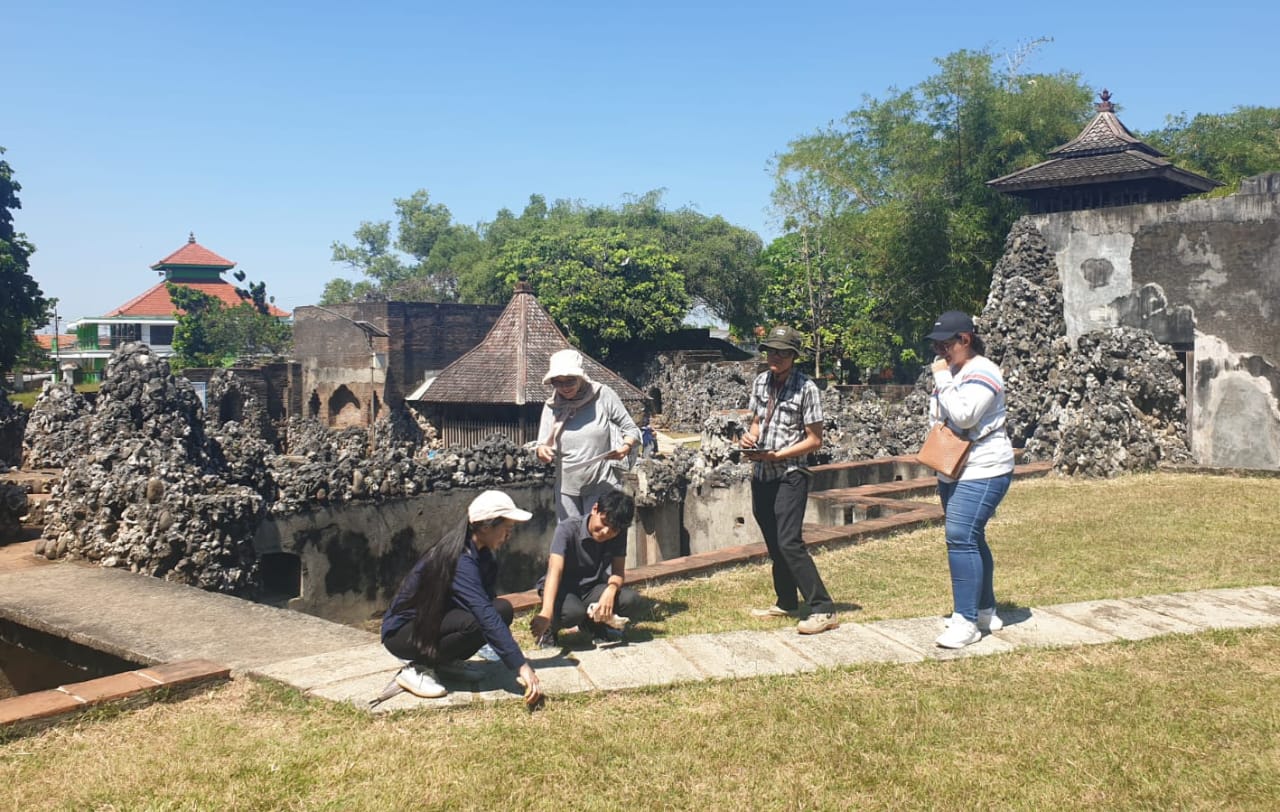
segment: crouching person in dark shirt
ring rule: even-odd
[[[516,523],[529,520],[532,514],[518,508],[506,493],[486,490],[469,503],[468,516],[421,557],[403,582],[382,620],[381,638],[389,653],[410,663],[395,677],[398,684],[410,693],[427,698],[443,697],[448,692],[439,680],[460,674],[463,662],[488,642],[508,668],[517,672],[526,689],[526,701],[538,699],[543,693],[537,676],[508,629],[513,619],[512,604],[496,597],[497,563],[493,554],[507,542]]]
[[[596,646],[622,642],[625,625],[643,609],[643,600],[637,592],[625,586],[626,532],[634,517],[634,500],[622,491],[611,490],[602,495],[586,515],[563,520],[558,526],[551,546],[546,575],[537,584],[542,600],[541,610],[531,620],[532,632],[542,646],[557,645],[556,632],[576,626],[590,632]]]

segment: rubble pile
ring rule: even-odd
[[[642,389],[647,392],[655,387],[661,394],[661,413],[664,427],[670,430],[685,431],[700,431],[704,422],[714,410],[746,409],[751,385],[759,366],[754,361],[705,363],[682,366],[659,354],[646,368]]]
[[[1149,332],[1123,327],[1081,335],[1073,347],[1066,336],[1061,285],[1056,264],[1040,234],[1029,221],[1019,220],[1007,237],[1005,254],[997,264],[988,301],[977,326],[988,339],[987,355],[1002,367],[1006,384],[1010,436],[1016,448],[1025,446],[1027,460],[1050,460],[1059,473],[1101,477],[1191,460],[1185,437],[1182,372],[1174,352],[1154,339]]]
[[[265,499],[251,487],[233,483],[222,462],[226,449],[214,442],[212,455],[204,432],[202,408],[188,381],[172,376],[167,362],[158,358],[143,344],[126,344],[109,360],[95,411],[83,422],[90,450],[68,464],[47,505],[45,530],[36,552],[50,559],[69,555],[218,591],[244,592],[256,585],[257,565],[251,540],[264,513]]]
[[[22,459],[22,441],[28,417],[27,411],[19,405],[11,403],[2,385],[0,385],[0,472],[19,465]]]
[[[1192,460],[1185,442],[1185,408],[1178,361],[1172,350],[1158,342],[1146,331],[1123,327],[1080,335],[1073,350],[1065,338],[1056,339],[1050,351],[1055,366],[1042,390],[1037,430],[1025,446],[1028,458],[1051,460],[1055,469],[1065,474],[1108,478],[1127,471],[1150,469],[1163,462],[1183,464]]]
[[[1044,388],[1053,373],[1057,360],[1047,349],[1054,340],[1066,335],[1061,284],[1054,259],[1038,230],[1029,221],[1018,220],[1006,240],[1005,252],[994,268],[992,284],[985,307],[976,325],[987,342],[987,356],[1001,368],[1006,385],[1007,431],[1015,447],[1022,447],[1035,432],[1040,418]]]
[[[553,469],[537,460],[532,453],[498,434],[473,447],[453,446],[424,455],[408,443],[388,443],[376,449],[372,455],[366,455],[367,434],[362,429],[330,432],[314,421],[290,421],[290,436],[303,442],[290,443],[288,454],[272,456],[268,461],[276,487],[269,508],[273,514],[286,514],[316,506],[360,500],[373,500],[414,495],[457,487],[492,488],[514,482],[545,481],[553,477]],[[356,445],[348,432],[355,431],[364,442]]]
[[[46,383],[28,418],[23,455],[23,467],[27,469],[60,468],[70,465],[74,460],[83,456],[90,451],[88,421],[91,411],[89,401],[68,382]]]

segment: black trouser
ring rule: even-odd
[[[599,602],[608,584],[597,584],[583,597],[562,586],[554,604],[553,628],[559,629],[577,626],[599,636],[608,626],[588,619],[587,608],[591,603]],[[643,608],[643,600],[637,591],[624,586],[619,589],[614,601],[614,614],[634,619]]]
[[[468,659],[486,643],[478,618],[466,610],[454,607],[447,611],[442,621],[437,658],[430,659],[412,643],[412,622],[406,624],[383,642],[385,647],[394,657],[428,665],[436,665],[447,662]],[[506,599],[496,598],[492,604],[508,627],[514,619],[514,609]]]
[[[772,574],[778,607],[791,611],[798,608],[797,591],[813,613],[834,613],[834,604],[802,539],[803,520],[807,502],[809,480],[807,475],[794,469],[778,480],[764,481],[753,479],[751,483],[753,514],[762,532],[772,563]]]

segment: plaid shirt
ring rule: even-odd
[[[767,370],[756,377],[747,409],[759,420],[761,428],[757,446],[761,449],[775,451],[792,445],[804,438],[806,425],[824,422],[819,391],[811,379],[793,367],[777,396],[777,403],[769,416],[770,404],[775,394],[771,387],[771,373]],[[777,462],[756,462],[753,474],[756,479],[767,481],[779,479],[792,470],[806,468],[806,455]]]

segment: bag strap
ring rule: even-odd
[[[964,431],[954,432],[959,436],[967,440],[971,443],[975,445],[989,436],[993,434],[996,430],[1005,428],[1003,424],[998,424],[992,426],[980,436],[976,438],[972,438],[968,436],[967,432]],[[944,419],[944,424],[949,424],[949,421]]]

